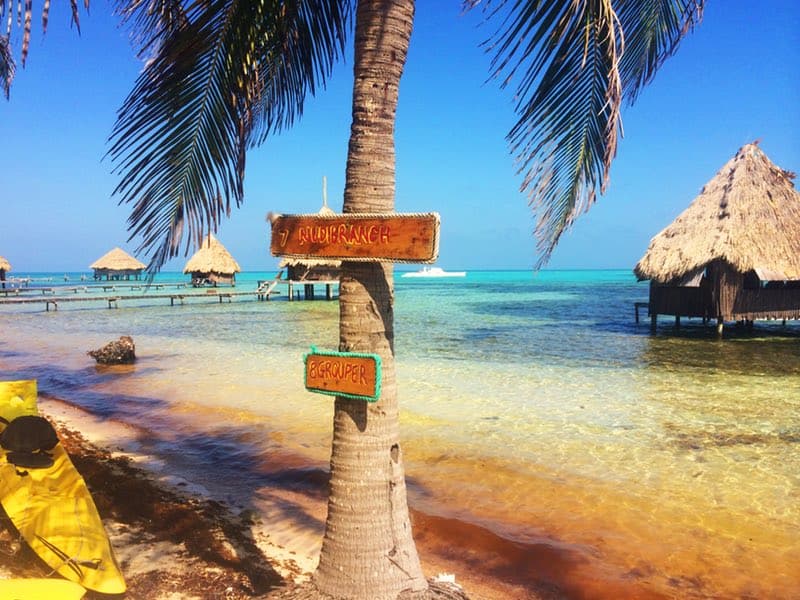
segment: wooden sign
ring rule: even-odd
[[[279,215],[271,217],[271,253],[275,256],[306,258],[324,258],[342,260],[372,260],[376,261],[434,263],[438,255],[439,231],[440,220],[438,213],[412,214],[387,214],[358,213],[352,214],[318,215]]]
[[[373,402],[378,400],[381,390],[381,359],[379,355],[373,354],[324,351],[318,351],[313,345],[310,353],[304,355],[305,371],[305,386],[309,391]]]

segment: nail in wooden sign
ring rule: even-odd
[[[377,401],[381,391],[381,358],[378,354],[355,353],[328,351],[319,351],[312,345],[311,352],[303,356],[305,367],[305,386],[309,391],[371,402]]]
[[[375,261],[433,263],[438,255],[440,219],[438,213],[410,214],[390,214],[357,213],[353,214],[318,215],[279,215],[271,217],[271,255],[302,258],[323,258],[343,260],[371,260]]]

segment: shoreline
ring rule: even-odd
[[[324,531],[327,502],[327,475],[295,456],[274,468],[300,472],[301,478],[271,489],[266,505],[262,496],[259,507],[240,509],[211,496],[208,491],[177,473],[165,473],[158,457],[140,452],[138,438],[148,433],[115,420],[105,420],[62,399],[40,393],[38,410],[53,422],[62,443],[90,489],[129,586],[125,597],[153,599],[266,597],[290,584],[307,581],[315,569]],[[549,581],[536,581],[523,566],[548,555],[529,556],[502,546],[519,546],[478,526],[410,509],[415,540],[426,577],[430,579],[442,573],[452,574],[470,598],[488,600],[565,598],[572,596]],[[46,576],[46,569],[30,551],[20,551],[5,522],[0,532],[0,577]],[[464,539],[470,539],[471,550],[464,550]]]

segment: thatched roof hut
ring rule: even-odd
[[[298,282],[331,281],[339,281],[341,261],[318,259],[310,259],[284,258],[279,264],[279,269],[287,269],[287,279],[291,281]]]
[[[183,271],[185,273],[191,273],[193,285],[199,285],[224,283],[235,285],[235,274],[241,271],[240,266],[228,251],[210,232],[203,242],[200,248],[187,262]]]
[[[322,282],[328,286],[327,296],[331,298],[330,283],[339,281],[341,268],[341,261],[321,259],[302,259],[289,257],[282,260],[279,264],[279,269],[287,269],[287,280],[296,283],[313,284],[313,282]],[[318,214],[322,216],[328,216],[336,214],[327,204],[326,178],[323,177],[323,204]],[[313,297],[313,287],[307,289],[307,293]]]
[[[0,255],[0,281],[5,282],[6,278],[6,273],[11,270],[11,266],[7,259],[6,259]]]
[[[118,247],[116,247],[90,265],[89,268],[94,270],[94,279],[99,280],[104,278],[108,280],[119,280],[124,279],[128,280],[132,277],[136,279],[140,279],[143,270],[146,269],[146,265]]]
[[[719,324],[725,320],[751,320],[759,318],[800,318],[800,195],[792,183],[795,174],[775,166],[754,142],[744,146],[705,186],[698,197],[668,226],[652,239],[647,252],[633,269],[639,280],[651,280],[650,315],[664,314],[716,318]]]

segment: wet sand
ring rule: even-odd
[[[243,598],[268,597],[284,592],[287,586],[307,580],[315,568],[323,533],[326,505],[327,475],[298,456],[287,455],[270,467],[284,479],[255,510],[240,510],[213,498],[178,473],[161,472],[158,457],[136,453],[138,431],[118,422],[104,421],[55,397],[39,396],[40,411],[54,423],[62,443],[86,481],[105,524],[128,585],[127,599]],[[533,553],[480,527],[412,510],[412,524],[425,575],[430,578],[442,573],[452,574],[470,598],[490,600],[579,597],[558,581],[567,572],[558,548],[544,546]],[[5,514],[0,527],[0,576],[32,577],[49,575],[47,567],[17,539]],[[88,593],[87,600],[107,597]]]

